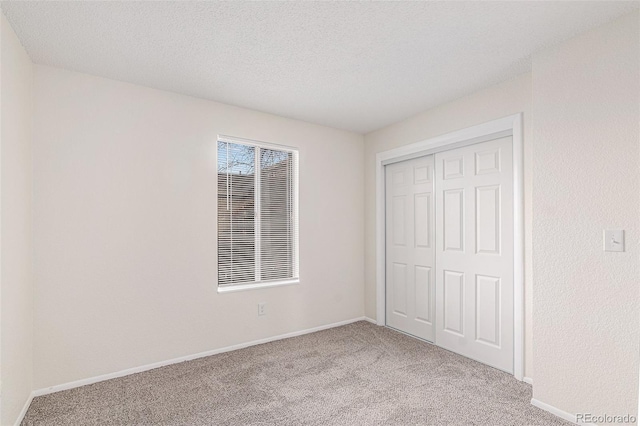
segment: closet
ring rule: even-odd
[[[514,243],[512,137],[508,136],[392,163],[385,166],[385,260],[386,324],[390,327],[510,373],[514,370]]]

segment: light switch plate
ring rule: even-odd
[[[604,250],[611,252],[624,252],[625,248],[624,247],[624,230],[604,230]]]

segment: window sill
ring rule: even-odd
[[[264,282],[260,283],[256,283],[237,285],[231,285],[222,287],[218,286],[217,293],[226,293],[257,289],[260,289],[274,287],[290,285],[295,285],[300,283],[300,279],[291,279],[293,280],[276,281]]]

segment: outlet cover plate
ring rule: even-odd
[[[624,230],[604,230],[604,250],[611,252],[625,252]]]

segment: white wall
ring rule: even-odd
[[[35,312],[35,385],[36,389],[294,331],[363,316],[363,157],[363,139],[360,135],[203,100],[48,67],[35,66],[34,152]],[[216,290],[216,166],[214,159],[217,133],[299,147],[300,159],[300,223],[301,285],[220,294]],[[267,302],[267,316],[257,317],[257,302]]]
[[[35,73],[34,149],[35,315],[34,385],[36,389],[261,338],[361,316],[375,317],[375,187],[374,165],[375,153],[519,112],[525,112],[525,375],[532,377],[535,362],[534,398],[568,412],[637,413],[640,298],[638,256],[640,167],[638,17],[636,13],[535,56],[532,72],[364,136],[359,135],[225,105],[37,65]],[[214,152],[217,133],[299,146],[301,165],[301,285],[226,294],[216,293],[215,175]],[[3,407],[7,398],[5,347],[6,288],[5,281],[7,173],[28,162],[28,143],[19,144],[22,161],[7,161],[5,115],[22,111],[12,131],[28,142],[26,76],[20,74],[20,108],[2,111],[2,343]],[[604,253],[601,249],[603,228],[627,229],[627,253]],[[3,28],[2,102],[5,106],[5,41]],[[258,319],[256,303],[266,301],[268,314]],[[20,315],[32,309],[25,298],[25,309],[12,311]],[[15,62],[29,69],[27,57]],[[20,185],[27,187],[28,176],[22,176]],[[26,209],[29,201],[22,198],[20,206]]]
[[[525,376],[533,377],[532,355],[531,308],[532,292],[531,233],[531,147],[531,74],[526,74],[517,78],[489,88],[461,99],[443,105],[396,124],[366,135],[365,140],[365,240],[365,314],[371,318],[376,319],[375,214],[375,157],[377,153],[400,146],[409,144],[520,112],[524,112],[525,209]]]
[[[639,275],[640,199],[640,116],[639,15],[634,13],[601,28],[589,32],[536,56],[533,61],[534,177],[533,195],[534,217],[534,357],[535,371],[534,398],[569,413],[618,414],[637,414],[640,295]],[[626,253],[602,252],[603,229],[626,229]]]
[[[31,214],[32,196],[32,166],[31,133],[33,68],[30,60],[6,19],[0,13],[1,38],[0,65],[1,117],[0,176],[0,233],[1,237],[0,276],[0,377],[2,388],[0,425],[14,424],[32,390],[33,308],[32,253],[32,218]]]

